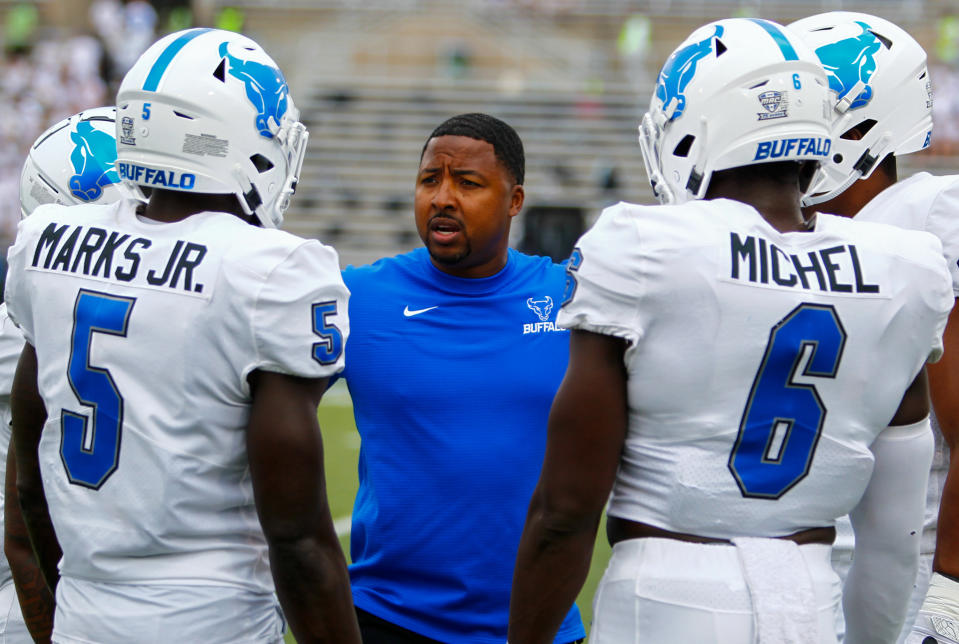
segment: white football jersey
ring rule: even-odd
[[[820,215],[811,232],[778,233],[751,206],[728,199],[669,206],[616,205],[608,209],[579,241],[568,266],[567,300],[557,319],[561,325],[627,339],[629,428],[609,507],[609,514],[680,532],[720,538],[740,536],[780,536],[811,527],[831,525],[858,502],[871,476],[873,460],[869,447],[893,415],[903,394],[925,362],[942,354],[941,334],[954,299],[939,242],[933,235]]]
[[[13,581],[6,557],[2,555],[4,539],[4,523],[3,504],[5,500],[5,487],[3,483],[5,479],[7,457],[11,433],[10,396],[13,378],[24,342],[22,334],[9,317],[6,304],[2,303],[0,307],[0,587]]]
[[[348,334],[347,297],[334,251],[316,241],[250,225],[227,213],[202,212],[179,222],[160,224],[138,218],[133,201],[108,205],[42,206],[21,223],[17,239],[9,254],[8,308],[37,354],[39,387],[49,416],[39,445],[43,481],[53,523],[64,553],[59,567],[64,577],[112,583],[229,586],[268,594],[273,588],[265,542],[255,509],[246,448],[246,430],[251,402],[247,376],[256,369],[310,378],[329,377],[343,368],[343,348]]]
[[[940,239],[943,249],[943,253],[952,277],[954,294],[959,298],[959,175],[936,176],[925,172],[920,172],[885,189],[864,206],[855,217],[855,221],[869,221],[889,224],[908,229],[928,231]],[[935,549],[935,534],[941,498],[949,463],[949,451],[933,413],[932,421],[935,428],[935,451],[927,491],[927,501],[921,547],[923,553],[933,553]],[[836,545],[837,552],[853,548],[853,535],[847,520],[840,522]]]
[[[857,213],[854,220],[890,224],[901,228],[926,231],[933,234],[940,240],[953,283],[953,292],[959,298],[959,214],[959,175],[936,176],[926,172],[920,172],[908,178],[895,183],[878,194]]]

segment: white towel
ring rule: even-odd
[[[741,562],[753,607],[756,644],[818,644],[816,604],[812,581],[802,554],[795,542],[783,539],[743,537],[732,539]]]

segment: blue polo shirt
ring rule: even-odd
[[[546,258],[528,256],[510,249],[506,266],[494,276],[477,279],[456,278],[434,268],[425,248],[342,272],[351,294],[345,377],[353,400],[356,423],[362,439],[359,461],[359,488],[353,514],[350,572],[355,605],[399,626],[443,642],[497,644],[505,642],[513,567],[531,495],[538,479],[544,454],[548,412],[568,362],[569,332],[554,327],[565,284],[565,269]],[[585,636],[577,608],[573,606],[555,641],[568,642]]]

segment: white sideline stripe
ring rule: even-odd
[[[341,537],[351,534],[351,523],[352,517],[348,515],[348,516],[341,517],[334,520],[334,526],[337,537]]]

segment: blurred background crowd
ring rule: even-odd
[[[192,26],[214,26],[246,33],[262,44],[287,74],[292,94],[312,135],[303,175],[285,225],[291,232],[320,239],[337,247],[343,264],[361,263],[418,246],[410,219],[413,183],[420,148],[431,129],[451,114],[485,111],[514,125],[527,146],[527,204],[513,241],[522,249],[561,259],[602,206],[623,199],[652,202],[636,139],[636,127],[648,103],[657,72],[674,45],[698,25],[725,16],[757,16],[786,23],[812,13],[842,9],[868,12],[891,19],[911,32],[928,51],[934,92],[935,128],[931,150],[904,158],[904,175],[919,167],[949,174],[959,171],[959,9],[953,0],[236,0],[0,0],[3,57],[0,89],[0,252],[11,242],[20,215],[17,196],[21,164],[29,144],[49,125],[82,109],[112,103],[118,81],[141,52],[160,35]]]

